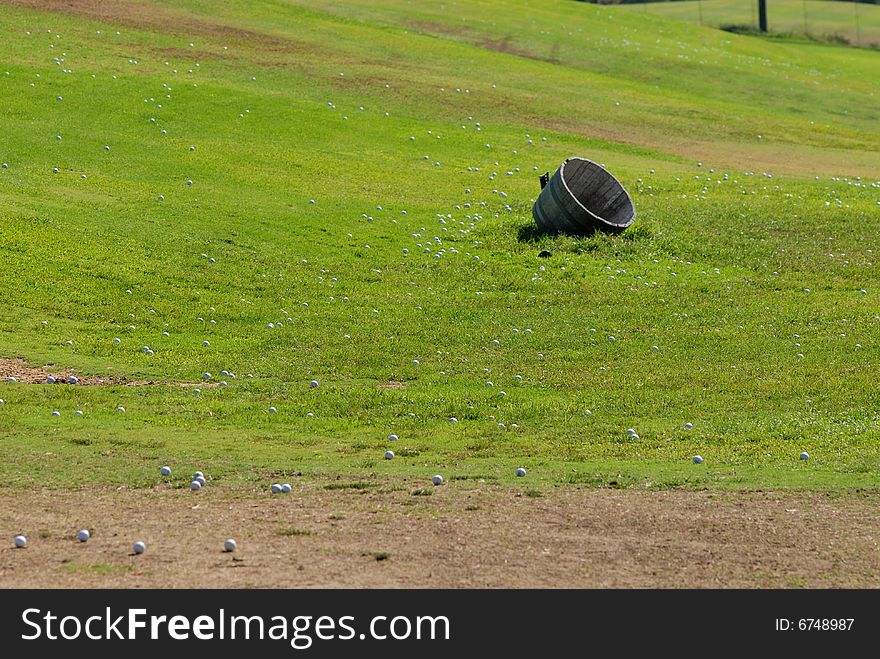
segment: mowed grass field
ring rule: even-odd
[[[880,7],[868,4],[834,0],[774,0],[767,3],[768,28],[770,32],[810,36],[824,39],[840,37],[855,45],[880,47]],[[757,0],[710,0],[700,1],[689,0],[683,1],[648,3],[620,6],[664,18],[674,18],[713,27],[730,25],[758,27]]]
[[[56,373],[68,368],[84,378],[113,377],[110,386],[0,382],[0,483],[4,488],[155,487],[162,464],[173,468],[172,487],[187,487],[196,468],[230,489],[266,491],[272,481],[375,486],[429,481],[438,472],[453,489],[479,481],[543,491],[559,485],[642,488],[876,488],[880,453],[880,408],[876,385],[880,360],[880,107],[877,52],[743,37],[648,15],[569,2],[457,2],[179,1],[74,2],[2,2],[0,59],[0,357]],[[539,177],[573,154],[605,164],[634,195],[638,221],[621,236],[580,238],[536,236],[531,215]]]

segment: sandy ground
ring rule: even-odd
[[[563,489],[547,490],[543,497],[528,497],[521,490],[484,486],[469,490],[454,484],[431,489],[431,496],[412,494],[421,484],[411,483],[409,488],[394,491],[303,489],[288,495],[230,491],[210,486],[195,494],[185,489],[42,491],[0,490],[0,587],[662,587],[880,587],[880,518],[877,514],[880,492],[833,495],[779,493],[660,492]],[[84,545],[73,537],[79,528],[91,528],[94,537]],[[232,555],[222,552],[223,541],[235,537],[240,549]],[[19,532],[29,537],[27,549],[15,549],[12,538]],[[130,549],[134,540],[145,540],[148,551],[136,557]]]

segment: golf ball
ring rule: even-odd
[[[27,546],[27,538],[23,535],[15,536],[14,541],[15,547],[19,548],[23,548]]]
[[[271,486],[271,493],[274,494],[278,494],[282,492],[282,490],[281,485],[276,483]]]
[[[169,466],[162,466],[160,470],[160,474],[163,476],[171,476],[172,472]]]
[[[800,457],[801,460],[805,460],[809,459],[810,455],[806,452],[802,452],[799,457]]]
[[[125,412],[125,408],[122,406],[120,406],[116,408],[117,413],[118,412]]]
[[[289,483],[285,483],[281,485],[281,492],[284,493],[289,493],[292,491],[292,487]]]
[[[194,480],[194,482],[198,482],[202,487],[205,486],[206,482],[205,478],[202,476],[197,476]]]
[[[82,543],[87,542],[90,538],[90,531],[83,529],[78,532],[76,536],[77,540]]]
[[[432,481],[433,485],[441,485],[444,481],[443,477],[438,474],[433,476]]]
[[[701,464],[703,462],[703,458],[701,456],[697,455],[693,457],[693,463],[697,464]]]
[[[525,468],[521,467],[516,470],[516,474],[518,477],[522,477],[526,476],[526,472]]]
[[[276,413],[277,411],[275,407],[273,406],[269,408],[269,412],[272,413]]]
[[[195,480],[191,482],[190,487],[192,491],[196,491],[201,489],[202,485],[201,484],[198,480]]]
[[[71,384],[77,384],[78,382],[78,378],[75,376],[71,375],[68,379],[68,382]]]
[[[48,376],[46,382],[48,384],[54,384],[56,381],[54,377],[50,376]]]
[[[76,410],[74,415],[83,416],[84,412],[81,410]]]
[[[310,387],[313,388],[317,388],[319,384],[318,381],[314,380],[310,382]]]
[[[193,480],[200,478],[204,478],[204,476],[203,472],[199,471],[195,471],[193,475]]]
[[[688,422],[683,425],[684,429],[689,430],[693,428],[693,424],[689,422]]]
[[[392,441],[398,441],[399,438],[398,437],[396,434],[392,434],[389,436],[389,440]]]
[[[138,541],[133,544],[133,552],[136,554],[143,554],[146,548],[144,541]]]
[[[60,417],[60,415],[61,415],[59,411],[53,411],[52,414],[53,417]]]
[[[227,539],[224,543],[224,552],[234,552],[237,547],[237,542],[233,539]]]
[[[390,460],[394,458],[394,454],[393,451],[389,450],[385,452],[384,456],[386,460]]]

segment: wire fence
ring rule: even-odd
[[[876,4],[877,0],[855,1],[820,0],[767,0],[768,31],[772,34],[803,36],[817,40],[868,47],[880,48],[880,4]],[[758,32],[758,0],[690,0],[668,1],[597,0],[597,4],[626,4],[629,10],[661,16],[739,32]]]

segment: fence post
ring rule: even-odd
[[[759,31],[763,33],[767,33],[767,11],[766,0],[758,0],[759,18]]]

